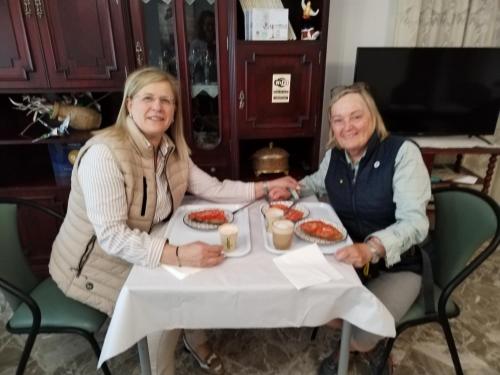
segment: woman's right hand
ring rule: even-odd
[[[201,267],[212,267],[221,263],[224,259],[223,247],[220,245],[210,245],[200,241],[190,243],[180,246],[177,252],[179,262],[182,266]]]

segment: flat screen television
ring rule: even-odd
[[[375,99],[388,130],[393,133],[409,135],[485,135],[494,133],[500,112],[500,48],[427,48],[379,47],[358,47],[355,66],[354,82],[366,82]]]

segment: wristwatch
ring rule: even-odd
[[[366,242],[366,244],[368,247],[372,255],[370,263],[374,264],[380,261],[381,255],[379,252],[380,251],[368,242]]]

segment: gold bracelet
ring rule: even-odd
[[[177,246],[175,251],[177,262],[178,267],[182,267],[182,266],[179,255],[179,246]]]

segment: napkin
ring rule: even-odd
[[[334,280],[339,280],[344,277],[327,261],[317,244],[311,244],[296,250],[291,251],[281,256],[274,258],[273,261],[286,278],[299,290],[310,286],[327,282]]]
[[[190,267],[181,267],[162,264],[161,267],[168,271],[174,276],[178,279],[181,280],[192,274],[196,273],[202,270],[200,269],[202,268]]]

